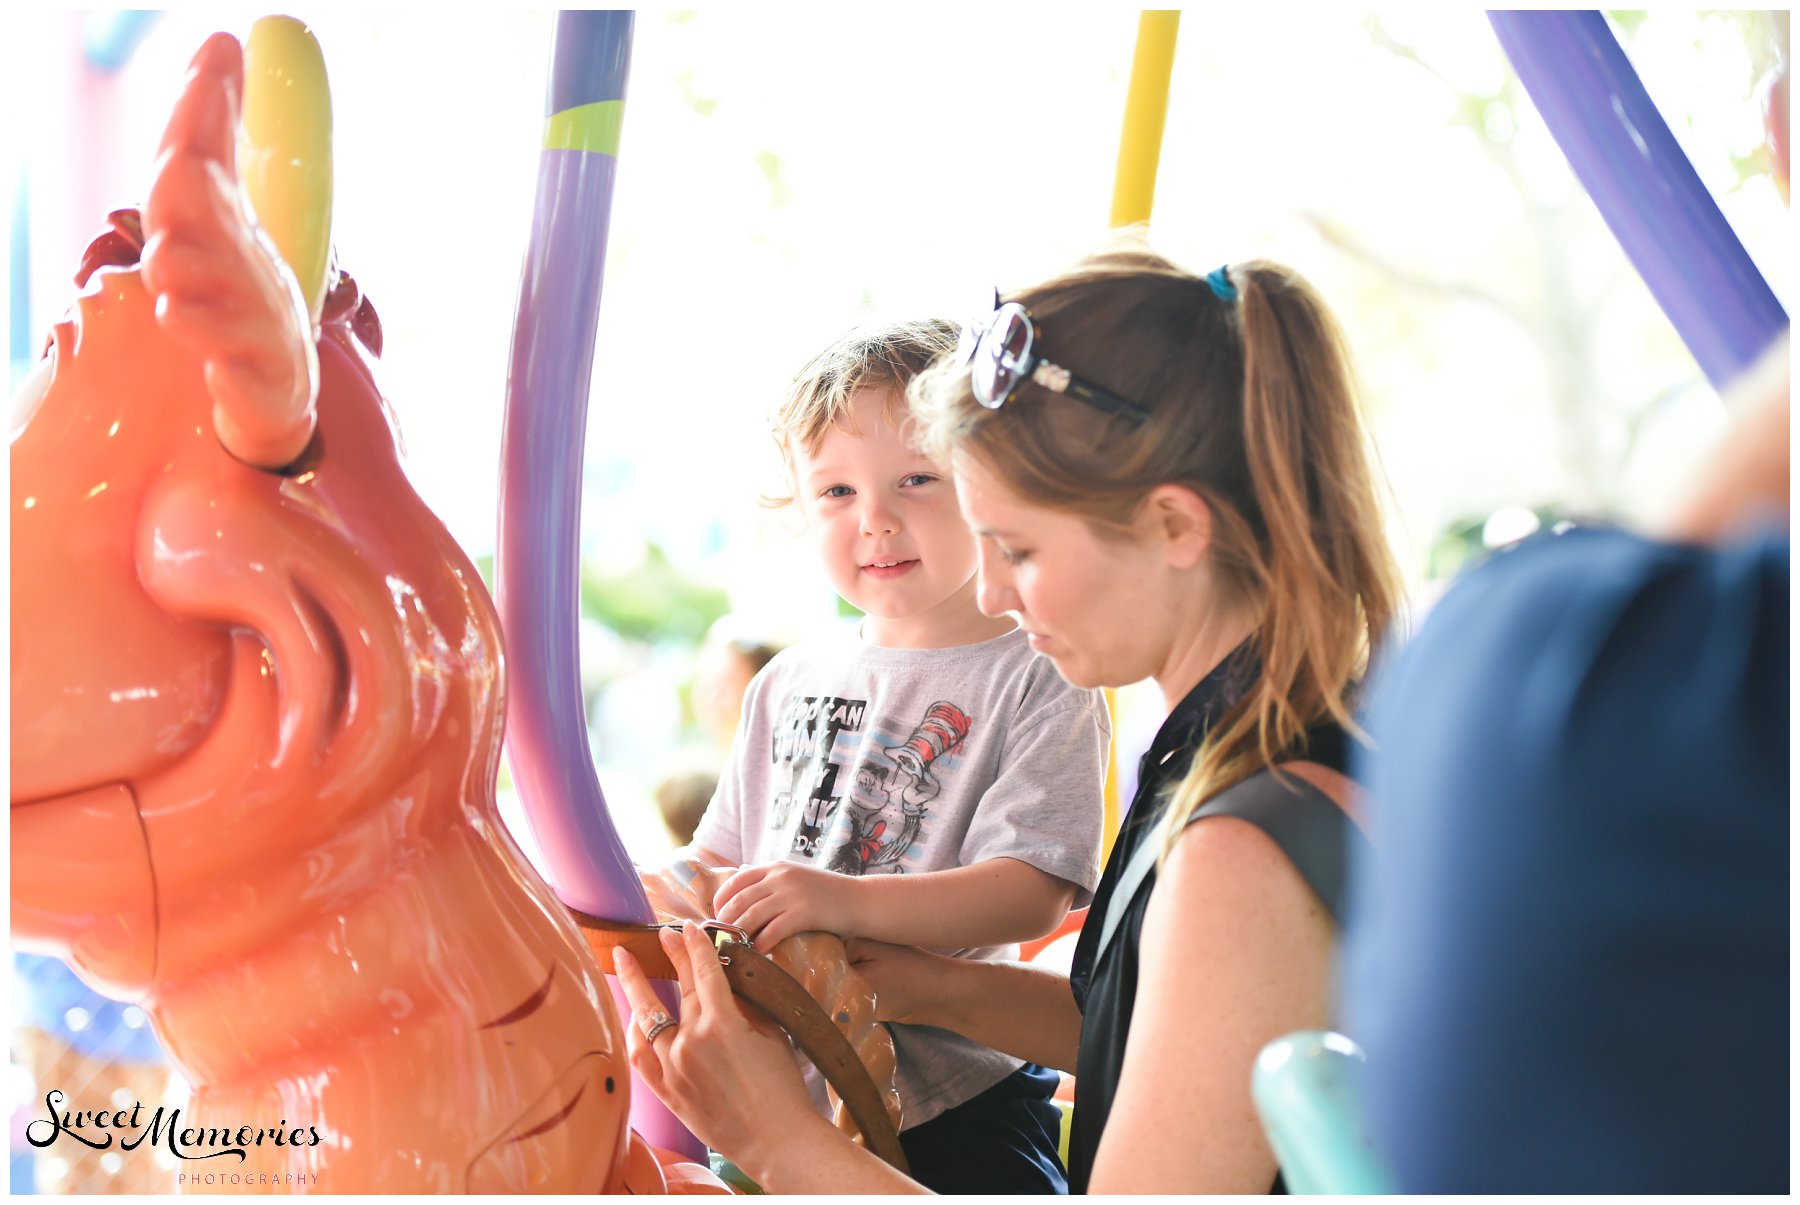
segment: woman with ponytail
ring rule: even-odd
[[[1137,244],[1096,255],[1065,274],[1009,296],[968,331],[961,351],[915,380],[911,399],[933,456],[953,467],[962,510],[980,541],[980,608],[1013,617],[1071,684],[1094,688],[1154,679],[1169,707],[1084,928],[1069,977],[1024,964],[974,963],[873,943],[852,943],[883,1019],[939,1026],[1077,1076],[1069,1171],[1072,1192],[1267,1192],[1280,1181],[1249,1096],[1253,1060],[1275,1036],[1328,1024],[1330,959],[1348,842],[1357,840],[1346,769],[1358,684],[1398,602],[1397,575],[1382,532],[1374,480],[1340,331],[1318,294],[1291,270],[1256,260],[1193,276]],[[700,1135],[771,1191],[903,1191],[917,1186],[805,1117],[804,1097],[774,1088],[785,1053],[751,1034],[697,933],[677,960],[700,1007],[655,1046],[632,1034],[634,1064]]]

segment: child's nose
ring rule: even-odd
[[[865,535],[894,535],[899,529],[899,521],[896,511],[883,500],[872,495],[865,495],[866,500],[861,517],[861,529]]]

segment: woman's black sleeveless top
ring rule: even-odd
[[[1173,787],[1181,781],[1209,728],[1253,683],[1259,667],[1248,646],[1241,646],[1189,692],[1167,718],[1140,764],[1138,785],[1094,898],[1071,965],[1071,986],[1083,1016],[1076,1072],[1076,1094],[1069,1149],[1069,1192],[1085,1194],[1102,1133],[1117,1090],[1132,1019],[1139,968],[1139,936],[1155,879],[1154,871],[1136,890],[1114,935],[1096,964],[1101,927],[1121,872],[1141,845],[1154,837]],[[1348,738],[1337,725],[1325,724],[1308,730],[1304,758],[1347,774]],[[1272,1191],[1284,1191],[1278,1175]]]

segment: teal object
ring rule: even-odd
[[[764,1195],[764,1190],[757,1185],[736,1165],[717,1153],[709,1150],[708,1159],[710,1170],[723,1181],[742,1195]]]
[[[1355,1091],[1366,1061],[1363,1051],[1349,1037],[1330,1031],[1300,1031],[1270,1042],[1259,1054],[1253,1074],[1253,1098],[1290,1193],[1344,1195],[1392,1193],[1393,1185],[1361,1121]]]

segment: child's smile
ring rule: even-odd
[[[870,563],[861,567],[863,572],[879,580],[890,580],[904,575],[921,564],[916,558],[891,561]]]
[[[953,487],[942,469],[914,446],[901,404],[889,389],[864,389],[851,402],[851,424],[829,428],[813,449],[794,448],[794,468],[800,503],[834,590],[867,616],[862,634],[873,643],[902,647],[946,647],[979,641],[1010,631],[1010,620],[994,621],[980,614],[974,600],[977,547],[958,509]]]

